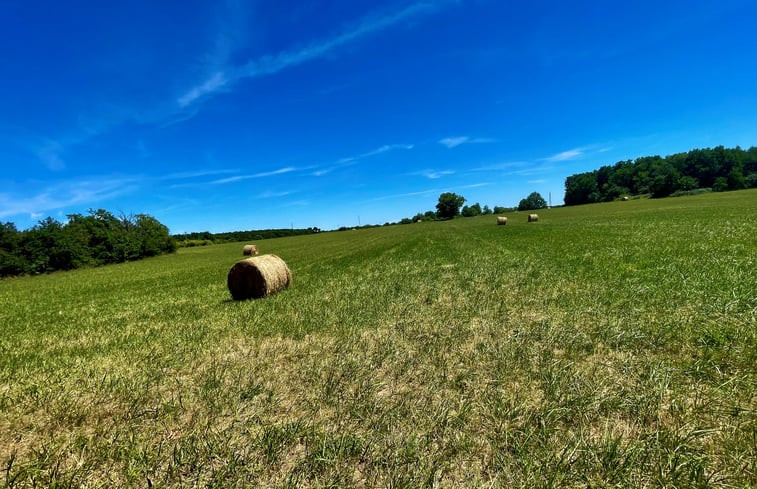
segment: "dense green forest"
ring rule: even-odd
[[[169,235],[168,228],[151,216],[144,214],[115,216],[106,210],[90,210],[89,215],[73,214],[68,216],[68,221],[65,225],[50,217],[41,221],[31,229],[20,232],[12,222],[0,223],[0,277],[28,274],[37,274],[61,270],[69,270],[84,266],[92,266],[129,261],[175,251],[176,241]]]
[[[664,157],[656,156],[641,157],[634,160],[619,161],[614,165],[601,166],[598,170],[571,175],[567,178],[565,184],[565,205],[571,205],[609,201],[628,195],[651,194],[652,197],[664,197],[692,192],[698,189],[710,189],[714,191],[734,190],[757,187],[757,146],[745,151],[738,147],[730,149],[720,146],[713,148],[697,149]]]

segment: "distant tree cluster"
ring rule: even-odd
[[[178,247],[190,247],[229,242],[256,241],[266,239],[292,236],[319,233],[321,229],[314,227],[300,229],[274,229],[258,230],[238,231],[218,233],[211,233],[208,231],[176,234],[172,236],[177,240]]]
[[[696,189],[707,188],[717,191],[734,190],[757,187],[757,146],[745,151],[738,147],[730,149],[720,146],[710,149],[695,149],[688,152],[674,154],[666,157],[654,156],[641,157],[635,160],[620,161],[611,166],[604,166],[594,171],[572,175],[567,178],[565,184],[565,205],[571,205],[609,201],[625,195],[651,194],[652,197],[663,197],[692,191]]]
[[[500,214],[514,210],[510,208],[498,206],[491,208],[487,205],[482,206],[477,202],[471,205],[463,205],[467,201],[463,196],[449,192],[445,192],[440,195],[436,206],[436,211],[430,210],[422,213],[420,212],[412,217],[406,217],[395,223],[388,222],[383,225],[406,224],[429,221],[446,220],[458,217],[473,217],[482,215]],[[365,227],[374,227],[372,226],[362,226]]]
[[[28,274],[37,274],[61,270],[69,270],[84,266],[94,266],[128,261],[175,251],[176,243],[169,234],[168,228],[151,216],[144,214],[117,217],[106,210],[90,210],[89,215],[73,214],[68,216],[68,222],[64,225],[50,216],[29,230],[19,231],[12,222],[0,223],[0,277]]]

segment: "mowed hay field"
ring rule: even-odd
[[[258,241],[261,254],[276,253],[290,265],[291,288],[263,300],[234,302],[226,288],[226,273],[242,255],[242,243],[180,250],[177,254],[122,265],[0,281],[0,481],[9,487],[743,487],[757,484],[757,190],[656,200],[638,200],[539,211],[539,222],[526,223],[528,213],[510,213],[505,227],[493,216]]]

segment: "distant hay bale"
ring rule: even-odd
[[[537,222],[539,218],[538,215],[539,214],[529,214],[528,217],[528,222]]]
[[[628,201],[629,199],[629,197],[627,196],[623,196],[622,199],[624,201]]]
[[[245,256],[258,255],[259,251],[256,245],[248,245],[250,244],[243,246],[243,255]]]
[[[244,259],[234,264],[228,273],[227,284],[230,292],[234,300],[244,300],[254,298],[263,298],[285,289],[291,284],[291,273],[285,262],[278,256],[270,254],[260,256]]]
[[[500,225],[506,225],[507,223],[507,217],[497,217],[497,224]]]

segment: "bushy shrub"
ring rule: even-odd
[[[715,192],[720,192],[728,190],[728,179],[724,177],[720,177],[716,178],[714,183],[711,189]]]
[[[60,270],[69,270],[84,266],[123,262],[175,251],[177,246],[175,241],[168,232],[168,228],[152,217],[144,214],[117,217],[104,209],[90,210],[89,215],[73,214],[68,216],[68,222],[63,224],[49,217],[27,231],[19,232],[11,222],[0,226],[0,276],[43,273]]]

